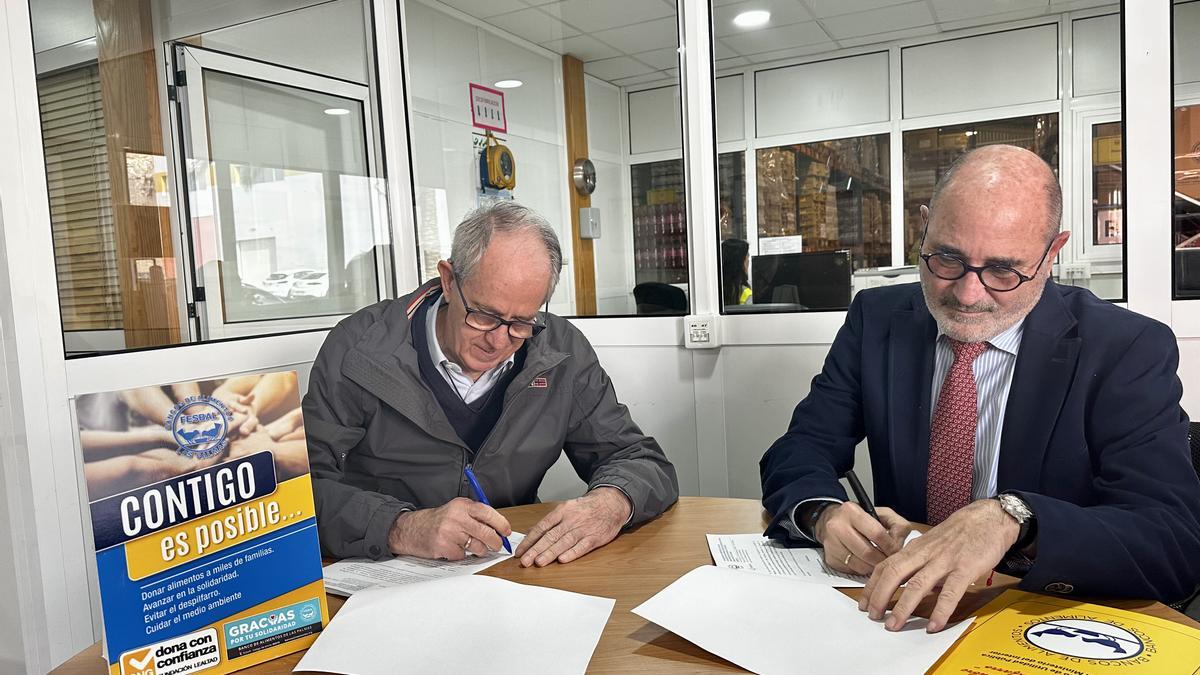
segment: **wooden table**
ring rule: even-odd
[[[570,564],[524,569],[511,559],[481,573],[518,582],[617,599],[616,604],[591,661],[589,673],[692,673],[740,671],[736,666],[631,613],[632,609],[695,567],[712,563],[705,534],[761,532],[767,518],[756,500],[684,497],[665,515],[624,534],[609,545]],[[1017,580],[997,574],[992,587],[979,587],[968,594],[955,615],[955,620],[969,615]],[[106,672],[98,643],[78,654],[54,673],[98,675]],[[1158,603],[1125,600],[1100,603],[1144,613],[1200,628],[1200,624]],[[515,530],[525,532],[553,507],[551,503],[502,509]],[[240,672],[249,674],[290,672],[301,656],[296,653]],[[330,610],[336,612],[345,601],[330,595]],[[917,612],[928,614],[933,602],[930,598]],[[859,589],[843,589],[848,596],[857,597]]]

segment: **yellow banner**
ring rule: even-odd
[[[971,628],[930,672],[934,674],[997,673],[1042,673],[1048,675],[1079,675],[1091,673],[1154,674],[1170,673],[1183,675],[1200,673],[1200,630],[1164,619],[1108,607],[1018,591],[1006,591],[982,609]]]
[[[288,526],[300,520],[314,517],[315,513],[312,496],[311,478],[306,474],[280,483],[274,493],[179,525],[130,542],[125,545],[126,561],[130,580],[138,580]]]

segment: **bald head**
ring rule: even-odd
[[[930,210],[936,213],[938,203],[952,196],[970,199],[991,197],[1001,201],[1039,201],[1039,211],[1045,222],[1044,241],[1048,241],[1060,231],[1062,212],[1062,191],[1051,167],[1039,155],[1017,146],[998,144],[984,146],[970,151],[958,158],[938,182],[930,202]]]

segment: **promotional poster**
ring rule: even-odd
[[[1200,630],[1168,620],[1134,612],[1061,598],[1008,590],[983,608],[970,629],[930,672],[935,673],[1043,673],[1047,675],[1080,675],[1094,673],[1150,674],[1173,673],[1183,675],[1200,673]]]
[[[292,371],[83,395],[75,400],[93,529],[103,615],[105,653],[111,675],[171,675],[230,672],[308,647],[329,622],[297,377]]]

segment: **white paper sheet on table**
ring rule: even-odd
[[[966,620],[935,634],[925,633],[925,619],[911,619],[903,631],[890,632],[858,610],[855,602],[834,588],[789,578],[744,572],[704,565],[688,573],[632,611],[716,655],[757,673],[887,674],[924,673],[971,624]]]
[[[614,600],[512,582],[485,576],[459,576],[422,583],[386,588],[363,590],[349,599],[296,666],[295,671],[321,671],[351,675],[425,673],[584,673],[614,606]]]
[[[708,544],[715,564],[720,567],[796,578],[811,582],[837,587],[863,587],[868,577],[838,572],[828,567],[824,562],[822,548],[789,548],[757,533],[752,534],[707,535]],[[921,534],[914,531],[904,540],[906,545]]]
[[[372,588],[383,588],[471,574],[481,571],[512,557],[509,553],[502,550],[485,556],[469,556],[459,561],[431,560],[408,556],[400,556],[387,560],[377,561],[366,558],[345,559],[325,567],[323,573],[326,590],[337,595],[350,596],[357,592]],[[508,539],[514,550],[524,538],[523,534],[514,532]]]

